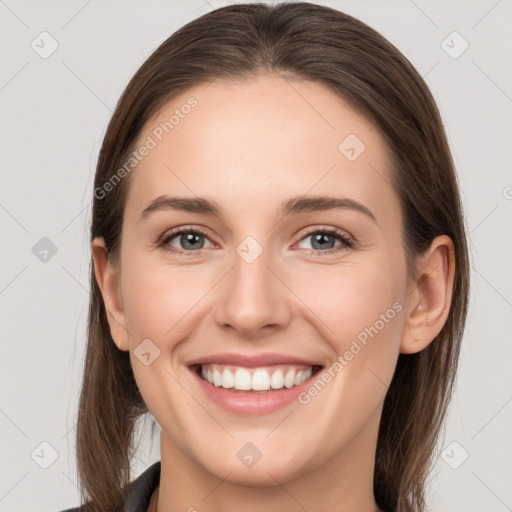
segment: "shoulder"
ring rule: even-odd
[[[153,493],[159,483],[160,477],[161,464],[159,460],[144,471],[134,480],[128,485],[127,494],[127,501],[125,509],[126,512],[134,512],[138,510],[142,510],[146,511]],[[81,506],[59,511],[60,512],[83,512]]]

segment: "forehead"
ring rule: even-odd
[[[231,82],[220,80],[192,87],[174,97],[147,122],[139,138],[138,148],[144,144],[151,147],[132,173],[128,201],[139,213],[151,199],[164,194],[215,197],[218,202],[239,211],[269,203],[274,198],[280,200],[295,195],[332,193],[353,197],[372,206],[375,213],[396,199],[390,186],[390,160],[385,142],[371,122],[351,108],[343,99],[319,82],[291,80],[272,75],[262,75],[245,81]]]

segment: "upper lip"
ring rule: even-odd
[[[246,355],[231,353],[223,353],[221,354],[216,354],[203,357],[197,358],[188,362],[188,366],[207,364],[229,364],[234,366],[238,366],[251,368],[274,365],[285,364],[291,364],[317,366],[322,366],[320,363],[313,361],[282,354],[268,353],[253,355]]]

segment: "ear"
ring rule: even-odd
[[[128,351],[128,332],[126,326],[126,321],[120,293],[120,277],[118,271],[109,260],[105,243],[103,237],[96,237],[92,243],[92,252],[96,279],[102,295],[112,338],[120,350]]]
[[[405,354],[419,352],[432,342],[444,326],[450,310],[455,272],[455,258],[453,242],[447,235],[440,235],[433,240],[429,249],[418,258],[416,265],[418,272],[418,277],[411,285],[408,295],[406,322],[399,351]]]

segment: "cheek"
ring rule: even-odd
[[[374,325],[380,318],[380,314],[385,314],[401,296],[402,283],[399,277],[394,275],[390,272],[383,271],[381,267],[373,267],[366,265],[346,265],[337,268],[333,266],[307,273],[302,272],[300,280],[294,279],[294,290],[305,304],[324,326],[322,330],[326,332],[326,337],[342,349],[347,338],[355,337],[367,327]],[[393,310],[387,315],[397,318]]]
[[[398,356],[403,322],[402,288],[404,286],[400,271],[385,271],[381,265],[347,265],[335,269],[331,267],[310,273],[305,281],[295,281],[293,288],[310,310],[310,321],[314,323],[333,350],[333,362],[338,359],[343,367],[342,371],[334,369],[336,375],[343,374],[342,379],[335,379],[339,383],[344,382],[356,393],[373,390],[378,401],[382,398],[380,391],[385,391],[383,383],[389,384],[392,377]]]
[[[192,411],[197,409],[192,399],[183,391],[178,383],[183,377],[179,372],[179,365],[173,360],[177,358],[177,346],[189,336],[191,325],[195,325],[195,317],[201,310],[201,299],[212,285],[208,276],[203,274],[199,275],[198,267],[191,266],[187,268],[152,262],[150,258],[132,258],[123,261],[122,286],[123,304],[129,333],[131,362],[137,384],[146,404],[160,425],[166,425],[169,430],[177,432],[187,427],[180,424],[181,416],[173,414],[173,421],[169,424],[169,411],[189,407]],[[154,354],[158,354],[150,364],[146,365],[139,359],[139,353],[149,352],[151,360]],[[141,350],[143,341],[148,349]],[[215,283],[215,276],[211,276],[211,282]],[[153,345],[144,340],[151,340]]]
[[[208,277],[203,275],[198,276],[198,271],[194,266],[178,268],[169,266],[148,264],[137,265],[135,261],[133,265],[126,265],[125,277],[123,281],[123,295],[126,299],[123,305],[129,330],[134,344],[140,339],[149,338],[158,342],[166,343],[179,336],[182,321],[187,321],[194,313],[194,308],[197,307],[208,286]]]
[[[299,398],[307,417],[319,417],[330,433],[322,449],[325,454],[331,453],[342,444],[362,430],[367,423],[378,414],[383,403],[396,366],[398,357],[403,319],[399,280],[377,268],[352,266],[331,274],[329,279],[320,275],[310,276],[323,291],[315,287],[303,288],[301,297],[318,318],[314,323],[332,349],[332,362]],[[347,410],[351,419],[347,422]]]

